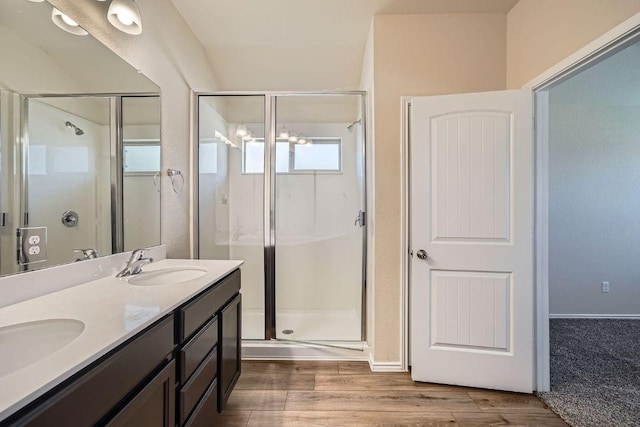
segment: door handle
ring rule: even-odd
[[[426,251],[422,249],[421,249],[417,251],[417,254],[416,254],[419,259],[426,260],[428,257],[428,255]]]
[[[364,227],[366,222],[366,215],[364,211],[360,210],[358,214],[355,219],[354,226],[359,225],[360,227]]]

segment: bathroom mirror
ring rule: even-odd
[[[25,0],[1,0],[0,5],[0,161],[0,276],[75,261],[86,256],[79,249],[95,248],[101,256],[142,246],[160,244],[160,110],[159,87],[88,34],[78,35],[60,29],[52,20],[53,6],[48,3]],[[27,237],[24,227],[45,227],[46,245],[20,244],[21,235]],[[84,32],[79,26],[75,32]]]

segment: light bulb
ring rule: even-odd
[[[284,139],[288,139],[290,135],[288,129],[287,131],[286,127],[283,127],[280,132],[279,135],[280,138]]]
[[[300,136],[297,142],[300,144],[306,144],[307,142],[306,138],[304,136]]]
[[[245,125],[242,124],[238,126],[236,130],[236,136],[241,137],[243,137],[247,135],[247,129]]]
[[[140,12],[137,6],[133,0],[111,0],[107,14],[108,21],[116,28],[128,34],[135,35],[142,33],[142,20]]]
[[[135,21],[135,16],[131,11],[127,10],[119,10],[116,15],[119,21],[123,24],[128,26],[134,23]]]
[[[63,21],[68,25],[70,26],[77,27],[78,25],[77,23],[66,15],[65,14],[61,14],[60,16]]]
[[[289,142],[290,142],[294,143],[298,141],[298,136],[295,132],[291,132],[289,138]]]
[[[88,34],[85,30],[80,27],[79,24],[61,12],[61,11],[54,7],[52,10],[51,17],[52,20],[56,26],[65,31],[71,33],[75,35],[79,35],[83,36]]]

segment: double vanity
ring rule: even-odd
[[[223,409],[240,373],[241,306],[239,261],[179,260],[164,259],[144,266],[141,273],[118,278],[110,271],[102,277],[0,308],[0,426],[85,426],[98,425],[121,426],[212,426],[219,411]]]

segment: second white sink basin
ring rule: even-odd
[[[28,322],[0,327],[0,377],[4,376],[26,367],[54,353],[74,341],[84,330],[85,324],[79,320],[71,319],[48,319],[38,321]]]
[[[189,267],[178,267],[174,268],[167,268],[153,271],[143,272],[130,278],[128,281],[129,284],[139,286],[151,286],[176,284],[187,281],[196,279],[206,274],[208,270],[199,268]]]

